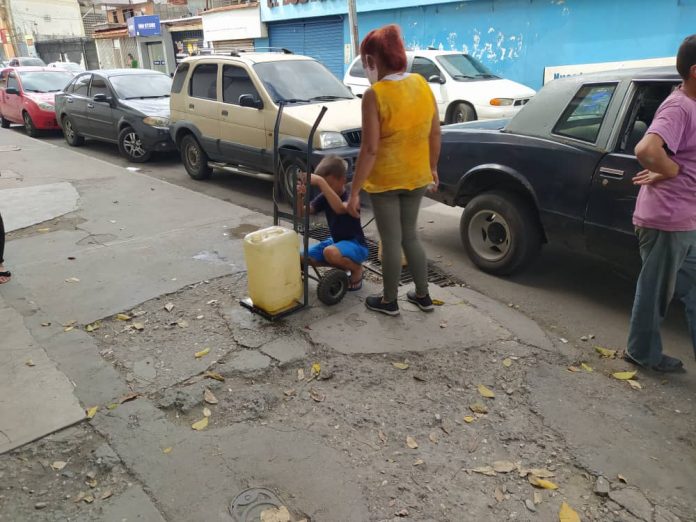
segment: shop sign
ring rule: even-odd
[[[159,15],[147,15],[145,16],[136,16],[128,19],[128,34],[132,37],[137,36],[142,37],[157,36],[161,35],[160,19]]]

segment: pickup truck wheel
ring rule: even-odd
[[[472,121],[476,120],[476,114],[474,108],[470,105],[466,103],[457,103],[451,111],[449,121],[446,123],[460,123]]]
[[[136,163],[144,163],[150,160],[152,152],[145,149],[140,138],[136,132],[132,127],[126,127],[119,133],[118,142],[119,150],[122,155],[131,162]]]
[[[0,127],[6,129],[10,128],[11,124],[12,123],[3,116],[0,116]]]
[[[301,172],[306,172],[306,165],[302,160],[295,158],[290,158],[282,161],[282,169],[280,181],[282,195],[287,202],[292,202],[295,197],[295,189],[294,182]]]
[[[536,257],[541,247],[542,237],[537,215],[531,205],[521,197],[513,193],[493,191],[481,194],[472,199],[463,212],[460,224],[461,238],[468,255],[477,267],[486,272],[497,275],[508,275],[523,268]]]
[[[84,144],[84,137],[80,136],[77,132],[73,125],[72,120],[68,116],[64,116],[62,120],[62,127],[64,135],[66,141],[70,146],[75,147],[80,146]]]
[[[35,126],[32,119],[28,112],[24,112],[23,115],[24,126],[26,134],[31,137],[35,137],[38,135],[38,131]]]
[[[203,180],[208,178],[212,175],[212,170],[208,164],[208,157],[202,147],[193,135],[188,134],[181,139],[180,148],[182,161],[188,174],[192,179],[199,180]]]

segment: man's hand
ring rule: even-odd
[[[347,212],[353,217],[358,219],[360,216],[360,199],[359,194],[351,194],[350,198],[345,204]]]
[[[645,169],[637,174],[633,179],[633,185],[651,185],[655,183],[670,178],[662,174]]]

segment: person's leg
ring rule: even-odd
[[[10,279],[10,277],[4,266],[4,257],[5,235],[4,224],[2,219],[2,215],[0,213],[0,272],[6,275],[0,275],[0,284],[7,283]]]
[[[397,190],[380,193],[370,194],[372,206],[382,246],[382,265],[384,290],[382,300],[386,303],[396,302],[398,295],[398,287],[401,274],[401,251],[402,235],[400,213],[400,201]]]
[[[329,239],[320,242],[311,246],[308,251],[308,264],[317,267],[322,266],[326,266],[327,261],[324,257],[323,253],[326,248],[334,244],[333,239]],[[301,259],[304,260],[303,252],[301,254]]]
[[[339,242],[325,248],[323,252],[323,256],[327,263],[332,266],[347,271],[351,273],[350,281],[352,287],[361,285],[363,274],[363,269],[362,264],[357,262],[353,259],[354,254],[349,241],[339,241]]]
[[[685,260],[677,276],[675,291],[675,297],[680,299],[684,304],[687,323],[691,337],[695,358],[696,356],[696,232],[693,232],[694,240],[693,245],[689,251]]]
[[[408,264],[409,271],[413,277],[416,288],[416,293],[417,297],[426,297],[428,293],[427,270],[427,261],[426,254],[417,232],[417,224],[420,207],[422,200],[427,188],[424,187],[416,190],[402,192],[399,196],[401,213],[400,217],[402,236],[402,245]]]
[[[636,290],[631,318],[627,349],[628,356],[639,364],[649,367],[657,367],[663,360],[660,328],[674,294],[677,276],[690,248],[684,233],[662,231],[651,229],[638,229],[640,251],[643,264],[636,286]]]

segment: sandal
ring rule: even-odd
[[[358,291],[362,289],[364,277],[364,273],[359,280],[360,281],[354,282],[350,280],[349,281],[348,291]]]
[[[12,275],[11,272],[7,271],[2,271],[4,272],[0,272],[0,278],[6,278],[9,280],[4,282],[0,282],[0,284],[3,284],[8,282]]]

